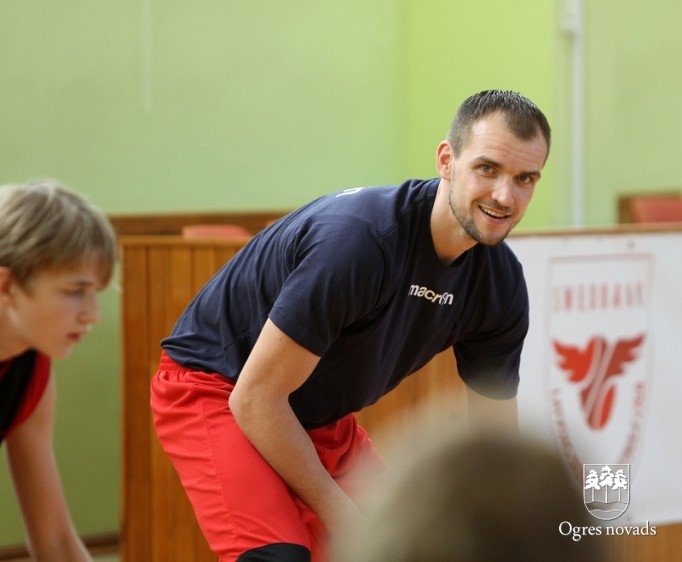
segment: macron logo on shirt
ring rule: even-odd
[[[357,193],[367,188],[363,187],[357,187],[355,188],[351,188],[347,189],[336,195],[336,198],[348,195],[352,195]]]
[[[409,295],[423,298],[436,304],[445,305],[452,305],[454,301],[454,295],[447,292],[440,294],[428,288],[414,284],[410,286]]]

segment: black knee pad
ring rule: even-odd
[[[311,562],[311,554],[308,549],[300,545],[289,543],[279,543],[267,545],[247,551],[242,554],[238,557],[237,562]]]

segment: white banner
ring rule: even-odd
[[[621,521],[638,525],[647,521],[662,523],[682,521],[682,258],[682,232],[610,232],[512,236],[507,240],[523,264],[530,297],[530,328],[522,358],[519,411],[522,429],[535,432],[553,441],[580,480],[584,465],[630,465],[629,506]]]

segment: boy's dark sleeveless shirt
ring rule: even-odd
[[[26,408],[26,400],[29,389],[32,384],[36,384],[34,377],[39,356],[36,351],[30,350],[21,355],[0,364],[0,443],[15,423],[18,415],[22,408]],[[44,387],[42,381],[37,382],[43,386],[40,390],[41,395]]]
[[[472,389],[489,396],[508,399],[516,394],[521,349],[528,326],[528,297],[521,266],[505,242],[495,247],[476,245],[452,264],[442,264],[435,253],[430,228],[430,217],[439,179],[409,181],[401,185],[356,189],[324,196],[291,213],[258,235],[210,280],[181,315],[171,335],[161,343],[171,357],[184,366],[237,378],[267,318],[300,345],[322,358],[308,380],[289,397],[297,417],[306,428],[320,427],[374,402],[442,350],[453,347],[461,377]]]

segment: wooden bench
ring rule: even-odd
[[[663,192],[661,193],[635,194],[620,195],[618,202],[618,221],[623,224],[632,223],[661,223],[682,222],[682,194],[678,192]]]

